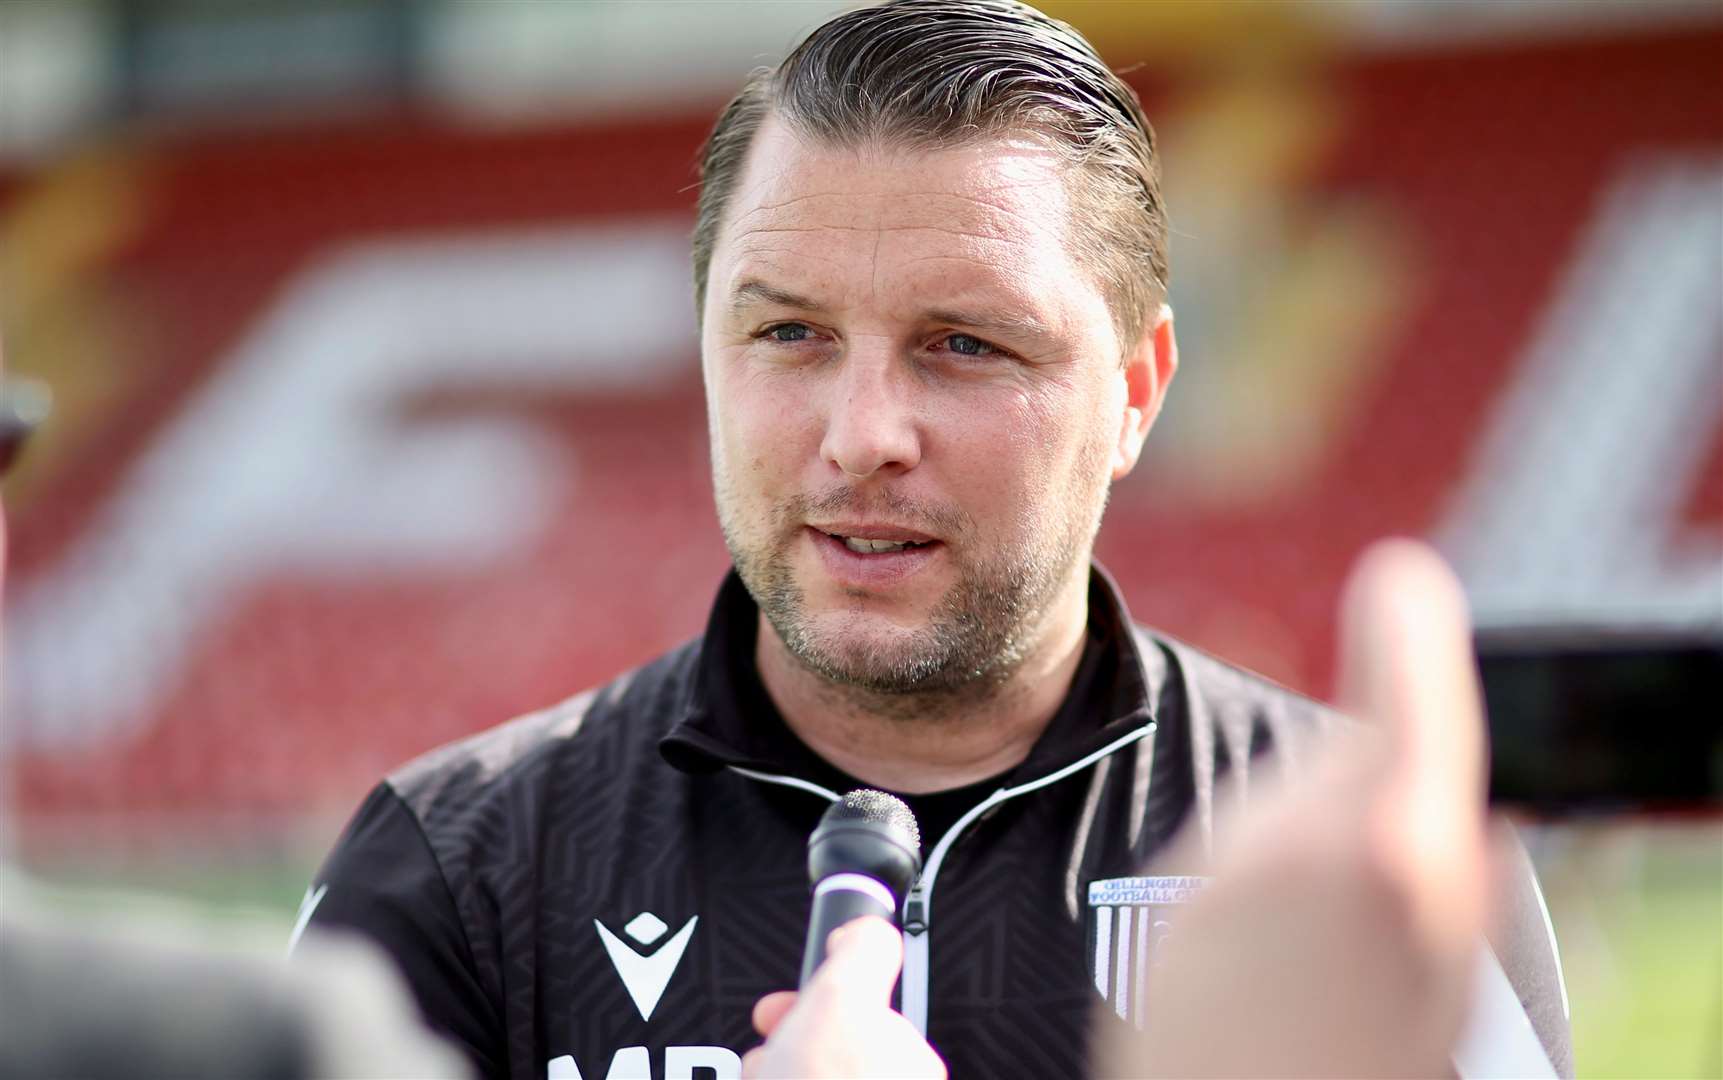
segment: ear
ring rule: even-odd
[[[1125,381],[1126,399],[1113,461],[1112,475],[1115,480],[1122,478],[1134,468],[1147,435],[1160,411],[1168,387],[1178,367],[1178,355],[1171,307],[1163,304],[1125,359],[1121,375]]]

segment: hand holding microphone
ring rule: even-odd
[[[762,997],[753,1010],[754,1027],[767,1041],[743,1056],[743,1075],[750,1078],[859,1076],[945,1079],[947,1070],[938,1055],[908,1020],[891,1007],[892,991],[902,968],[903,942],[894,920],[901,900],[920,869],[919,832],[911,812],[902,801],[879,791],[854,791],[828,810],[809,840],[809,866],[814,896],[800,992],[781,992]]]
[[[808,841],[808,864],[814,895],[800,984],[807,987],[824,958],[829,934],[851,920],[873,914],[896,926],[899,906],[921,868],[919,829],[912,812],[902,800],[877,790],[857,789],[829,807]]]

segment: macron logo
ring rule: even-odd
[[[665,944],[649,954],[644,954],[620,939],[595,918],[594,923],[602,943],[643,1020],[649,1020],[681,959],[697,924],[698,916],[693,917]],[[649,946],[663,937],[669,926],[648,910],[637,915],[624,926],[624,934],[644,946]]]

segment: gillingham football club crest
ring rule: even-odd
[[[1173,908],[1193,899],[1210,879],[1189,874],[1116,878],[1092,881],[1088,888],[1089,960],[1093,985],[1118,1016],[1140,1028],[1145,1021],[1144,990],[1148,976],[1155,966],[1157,953],[1170,931]]]

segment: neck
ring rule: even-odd
[[[837,684],[808,669],[789,652],[763,615],[759,620],[756,658],[766,691],[792,731],[817,754],[841,770],[871,785],[911,795],[946,790],[978,782],[1021,764],[1053,718],[1068,693],[1082,657],[1087,623],[1087,569],[1055,606],[1023,659],[1002,682],[922,693],[881,694]]]

